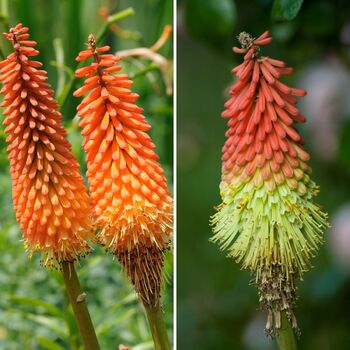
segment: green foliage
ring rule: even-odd
[[[39,337],[38,340],[39,345],[44,349],[49,350],[64,350],[64,347],[51,340],[44,337]]]
[[[273,5],[271,14],[273,19],[277,21],[286,20],[290,21],[291,20],[295,18],[300,10],[303,3],[303,0],[275,0]]]
[[[227,39],[232,32],[236,17],[236,11],[234,2],[230,0],[209,0],[205,1],[197,0],[187,0],[185,8],[185,20],[187,28],[190,34],[197,39],[204,40],[215,46],[220,46],[223,40]]]
[[[349,153],[350,147],[350,121],[348,118],[343,124],[341,128],[340,137],[339,135],[338,154],[338,158],[340,163],[348,169],[350,169],[350,151]]]
[[[273,1],[261,0],[250,1],[235,0],[237,16],[232,33],[228,34],[229,46],[223,51],[214,50],[208,41],[195,39],[189,32],[185,21],[178,34],[178,111],[177,115],[178,131],[178,182],[177,201],[178,299],[178,348],[182,350],[199,349],[272,350],[276,348],[273,342],[265,338],[263,331],[265,316],[260,314],[257,292],[249,283],[252,277],[248,271],[241,271],[240,266],[220,252],[209,240],[212,235],[208,218],[215,213],[214,207],[220,203],[219,185],[221,172],[221,148],[224,142],[227,121],[219,118],[229,94],[228,89],[234,79],[230,73],[231,69],[242,62],[242,56],[232,54],[230,47],[237,45],[236,36],[243,30],[256,37],[266,30],[270,30],[274,40],[272,44],[262,48],[262,54],[283,60],[296,69],[288,81],[290,85],[305,88],[298,79],[305,73],[331,57],[343,67],[350,67],[348,47],[340,41],[342,30],[347,26],[350,3],[345,1],[317,0],[305,1],[294,20],[277,23],[270,18]],[[299,297],[295,311],[302,333],[298,342],[299,349],[318,350],[346,349],[350,341],[349,326],[350,322],[349,271],[340,267],[329,243],[334,238],[335,232],[326,232],[326,241],[319,254],[313,261],[314,268],[305,275],[304,282],[298,284]],[[312,160],[313,178],[320,186],[321,191],[317,200],[330,215],[331,220],[341,206],[349,202],[350,194],[350,143],[349,117],[335,97],[336,111],[331,117],[331,124],[337,129],[338,156],[326,161],[318,158],[317,147],[325,142],[327,138],[316,140],[314,148],[311,141],[314,131],[311,122],[321,124],[321,114],[305,115],[308,121],[305,126],[299,126]],[[300,106],[305,114],[302,104],[312,101],[311,90],[309,95],[302,99]],[[315,89],[323,90],[326,81],[315,82]],[[186,10],[186,0],[179,5],[180,16]],[[327,22],[334,23],[331,27]]]
[[[82,345],[72,311],[68,303],[60,273],[41,268],[38,255],[29,260],[21,242],[21,235],[12,207],[11,190],[4,129],[1,124],[0,129],[0,335],[0,349],[23,350],[82,350]],[[142,2],[134,0],[107,1],[93,0],[64,1],[58,0],[14,0],[3,8],[4,1],[0,1],[0,32],[7,30],[6,18],[12,26],[19,21],[30,28],[31,38],[38,42],[38,48],[41,52],[39,57],[48,73],[49,80],[59,99],[69,86],[76,66],[75,58],[79,51],[83,50],[89,33],[97,34],[104,23],[98,14],[99,6],[109,6],[112,14],[131,6],[135,9],[135,15],[117,24],[129,33],[139,33],[120,38],[108,30],[102,42],[111,46],[113,51],[142,46],[151,46],[159,37],[165,24],[172,24],[172,1],[154,0],[150,2]],[[103,349],[117,349],[119,344],[131,345],[135,350],[153,349],[153,343],[144,311],[117,261],[95,245],[93,253],[82,261],[77,269],[81,283],[86,293],[91,316]],[[153,126],[151,133],[171,188],[172,178],[172,117],[172,98],[166,94],[162,75],[156,70],[146,74],[141,72],[152,63],[144,59],[127,60],[122,61],[123,71],[135,76],[135,82],[132,89],[140,95],[138,103],[145,110],[144,114]],[[82,139],[75,108],[79,100],[69,95],[62,114],[73,152],[81,165],[81,172],[85,173],[84,153],[81,146]],[[165,317],[169,335],[172,336],[172,278],[164,288],[163,299],[165,307]],[[168,59],[172,60],[172,43],[168,42],[159,52]],[[0,47],[5,54],[9,53],[10,48],[6,40],[0,37]],[[169,252],[166,261],[168,275],[172,277],[172,257]]]
[[[307,11],[301,13],[301,18],[303,31],[310,35],[317,37],[329,37],[336,34],[339,29],[339,21],[343,14],[338,13],[338,9],[331,3],[322,1],[315,4],[312,8]]]

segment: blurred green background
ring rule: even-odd
[[[254,286],[249,286],[250,272],[244,271],[208,240],[212,234],[209,225],[209,218],[214,212],[214,206],[220,203],[219,189],[221,161],[221,148],[224,142],[225,120],[220,117],[229,86],[235,81],[229,70],[242,62],[242,56],[232,54],[231,47],[238,44],[236,37],[243,30],[256,37],[269,29],[274,39],[272,44],[262,48],[262,54],[285,61],[296,70],[287,83],[308,90],[308,94],[298,105],[307,118],[307,123],[298,127],[306,141],[306,148],[312,155],[313,178],[322,188],[317,200],[330,214],[332,229],[324,235],[326,241],[314,263],[314,269],[305,275],[305,281],[299,284],[299,297],[296,313],[302,333],[299,343],[300,349],[310,350],[349,349],[350,339],[350,104],[350,1],[330,0],[309,1],[287,0],[256,0],[252,1],[234,0],[183,0],[178,2],[178,81],[178,138],[177,142],[178,152],[178,271],[178,348],[182,350],[198,349],[205,350],[220,349],[251,350],[276,349],[274,342],[265,338],[263,331],[266,317],[259,312],[257,292]]]
[[[0,130],[0,349],[9,350],[65,350],[77,350],[82,348],[71,310],[67,303],[60,274],[40,267],[37,255],[30,261],[24,251],[20,233],[12,207],[10,182],[4,132],[1,125]],[[99,12],[102,6],[113,14],[131,6],[136,14],[118,22],[117,33],[108,30],[103,42],[112,46],[112,52],[137,47],[149,47],[155,43],[162,33],[165,25],[172,25],[173,5],[171,0],[152,0],[148,1],[126,0],[113,1],[91,0],[18,0],[8,1],[0,0],[0,31],[6,31],[8,26],[21,22],[30,28],[31,38],[38,42],[37,48],[41,53],[37,60],[42,61],[49,75],[49,81],[60,99],[64,88],[69,83],[76,64],[74,59],[81,50],[85,49],[88,33],[98,33],[104,22]],[[118,263],[96,246],[93,254],[82,261],[78,269],[81,282],[87,292],[90,311],[95,325],[102,349],[118,349],[119,344],[131,345],[134,350],[154,349],[144,313],[130,285],[122,272]],[[128,58],[123,61],[123,70],[135,78],[133,90],[141,96],[138,101],[152,127],[151,134],[172,189],[173,133],[172,96],[166,94],[165,81],[172,77],[172,55],[173,45],[171,36],[158,52],[166,58],[164,74],[149,60],[142,58]],[[81,146],[81,140],[75,109],[80,100],[70,95],[63,109],[63,116],[75,154],[81,163],[81,171],[85,173],[84,156]],[[164,293],[165,314],[169,335],[172,336],[172,270],[172,253],[167,255],[166,268],[169,280]],[[11,48],[4,38],[0,38],[0,49],[6,56]]]

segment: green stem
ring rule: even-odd
[[[92,321],[90,317],[86,302],[86,296],[83,292],[81,288],[77,274],[73,262],[61,262],[61,270],[65,284],[68,296],[73,309],[76,321],[86,350],[100,350],[100,349]]]
[[[133,79],[146,75],[151,72],[159,69],[159,65],[155,64],[156,63],[151,63],[149,66],[144,69],[137,72],[129,75],[131,79]]]
[[[8,0],[0,0],[0,23],[1,21],[4,27],[7,32],[9,31],[8,16]],[[6,56],[3,51],[1,47],[0,50],[0,59],[3,60],[7,57]]]
[[[153,339],[155,350],[171,350],[169,339],[167,333],[165,322],[163,316],[163,311],[159,301],[155,306],[144,303],[144,307],[146,311],[147,316],[151,331]]]
[[[3,60],[6,58],[4,53],[3,52],[1,48],[0,49],[0,59]]]
[[[134,9],[131,7],[128,8],[108,17],[108,19],[104,24],[98,33],[96,37],[96,44],[100,44],[99,43],[103,38],[107,31],[110,24],[113,23],[117,22],[135,14]],[[77,78],[75,76],[69,83],[58,98],[59,105],[61,106],[60,109],[62,110],[66,102],[67,102],[68,96],[70,96],[75,82]],[[75,71],[79,68],[81,68],[83,64],[83,60],[76,65],[76,66],[74,70]]]
[[[297,344],[293,330],[290,323],[287,318],[284,312],[283,312],[281,320],[281,328],[278,332],[276,336],[276,341],[278,345],[279,350],[297,350]]]
[[[113,15],[109,16],[107,20],[96,36],[96,43],[98,44],[102,39],[106,33],[110,24],[117,22],[135,14],[134,9],[131,7],[128,8]]]
[[[7,31],[9,30],[8,15],[8,9],[9,7],[8,0],[1,0],[0,5],[0,13],[1,21],[3,22],[4,26]]]

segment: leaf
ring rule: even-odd
[[[138,329],[141,339],[146,340],[148,340],[149,336],[150,336],[147,324],[146,319],[144,315],[139,315],[137,318],[137,323]]]
[[[64,340],[67,340],[68,338],[67,328],[63,326],[65,325],[58,319],[53,317],[49,317],[40,315],[35,315],[35,314],[14,309],[7,309],[5,314],[12,315],[10,314],[20,315],[23,319],[27,319],[32,321],[43,326],[47,329],[51,330],[53,332],[59,337]]]
[[[138,300],[137,295],[135,292],[132,292],[122,299],[116,303],[113,307],[113,312],[115,312],[119,309],[128,304],[134,302]]]
[[[301,7],[303,3],[303,0],[280,0],[281,7],[287,20],[291,20],[296,17],[296,16],[300,10]]]
[[[148,342],[141,343],[133,347],[133,350],[152,350],[154,347],[154,345],[152,341]]]
[[[341,133],[339,138],[338,151],[338,159],[341,164],[346,167],[350,167],[350,120],[346,120],[343,124],[341,128]]]
[[[54,279],[56,281],[57,285],[58,286],[62,286],[63,284],[63,280],[62,275],[59,271],[55,270],[47,270],[48,275],[49,273],[50,278]]]
[[[284,22],[282,23],[278,23],[274,24],[271,28],[271,34],[275,41],[277,41],[283,43],[287,42],[293,36],[295,32],[297,27],[294,22]]]
[[[219,46],[233,34],[233,28],[236,21],[236,10],[234,2],[231,0],[187,0],[185,8],[185,21],[188,31],[193,37],[206,41],[212,45]]]
[[[56,97],[60,96],[64,88],[65,84],[65,77],[66,79],[64,68],[64,55],[63,42],[61,38],[57,38],[53,40],[53,44],[55,53],[56,60],[57,76]]]
[[[39,337],[38,340],[39,344],[45,349],[50,350],[65,350],[65,348],[57,343],[49,339],[43,337]]]
[[[273,19],[273,20],[278,21],[288,20],[289,21],[295,18],[300,10],[301,7],[303,3],[303,0],[275,0],[272,9],[271,15]]]
[[[135,316],[137,312],[133,307],[132,309],[128,309],[115,317],[111,318],[107,318],[103,323],[97,326],[96,330],[97,336],[101,336],[107,333],[113,328],[117,325]]]
[[[299,24],[301,29],[310,36],[321,36],[328,37],[334,35],[338,35],[339,25],[337,18],[337,11],[334,6],[330,3],[317,2],[311,7],[306,7],[302,14],[300,24]]]
[[[52,331],[58,336],[64,340],[67,340],[68,338],[67,330],[65,326],[59,320],[52,317],[41,316],[32,314],[26,314],[27,318],[37,323],[42,325],[48,329]]]
[[[31,306],[38,307],[44,310],[49,314],[52,316],[57,317],[63,320],[65,320],[65,316],[63,312],[55,306],[41,300],[35,298],[23,296],[13,295],[11,295],[7,298],[12,302],[18,304],[26,305]]]

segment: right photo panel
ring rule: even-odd
[[[177,303],[177,347],[182,350],[232,349],[237,350],[311,350],[348,349],[350,342],[350,105],[350,3],[345,1],[259,0],[179,0],[177,7]]]

